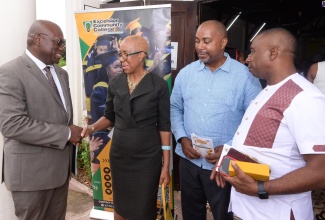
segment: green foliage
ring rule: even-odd
[[[66,66],[66,47],[64,47],[64,51],[63,51],[61,59],[59,61],[58,66],[62,67],[65,66]]]
[[[61,59],[59,61],[58,66],[62,67],[65,66],[66,66],[66,61],[62,56]]]
[[[78,152],[77,159],[78,169],[82,169],[87,171],[88,176],[91,181],[92,177],[91,166],[90,152],[89,143],[88,141],[84,139],[78,147]]]

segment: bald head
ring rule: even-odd
[[[55,32],[59,31],[62,35],[62,32],[59,26],[56,24],[50,21],[46,20],[36,20],[31,26],[28,32],[27,41],[27,46],[29,47],[34,44],[33,39],[35,35],[42,33],[46,33],[46,34]]]
[[[146,39],[141,36],[137,35],[132,35],[125,37],[122,43],[123,44],[133,45],[132,46],[134,51],[143,51],[147,53],[148,53],[148,44],[146,40]]]
[[[253,41],[250,48],[252,52],[249,55],[246,60],[249,69],[253,74],[256,77],[266,80],[268,85],[274,85],[280,82],[290,75],[295,73],[296,69],[294,63],[295,52],[296,46],[296,41],[294,36],[290,32],[285,29],[281,28],[272,28],[264,31],[257,35]]]
[[[281,52],[286,55],[292,56],[293,59],[296,51],[296,40],[294,36],[287,30],[283,28],[271,28],[273,29],[268,29],[264,31],[257,35],[258,36],[262,37],[267,39],[267,41],[271,47],[278,47],[280,52]]]
[[[208,29],[217,34],[222,38],[227,38],[227,33],[226,28],[223,23],[219,22],[221,21],[213,20],[209,20],[204,22],[198,27],[197,31],[204,28],[204,29]]]
[[[56,24],[50,21],[44,20],[36,20],[31,26],[28,32],[27,41],[27,49],[37,58],[47,65],[57,64],[61,58],[64,51],[65,50],[64,45],[64,37],[61,28]]]

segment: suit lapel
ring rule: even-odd
[[[72,106],[70,93],[69,88],[68,81],[65,79],[64,74],[62,71],[62,69],[58,68],[58,66],[57,65],[53,65],[57,74],[59,80],[63,93],[67,110],[69,122],[71,120],[72,112]],[[62,101],[60,97],[61,103]]]
[[[139,83],[137,87],[135,89],[131,94],[130,96],[130,100],[131,100],[137,97],[148,93],[154,90],[154,86],[152,80],[152,74],[150,73],[148,73]]]
[[[129,96],[127,81],[126,75],[127,74],[123,73],[119,75],[118,75],[115,80],[113,85],[119,95],[124,97],[125,96]]]
[[[117,77],[112,86],[115,88],[121,101],[121,105],[123,106],[123,117],[126,123],[130,127],[134,127],[134,129],[137,125],[132,115],[131,108],[131,104],[129,90],[127,83],[126,73],[123,73]]]
[[[26,53],[25,52],[22,56],[26,62],[26,66],[29,68],[29,72],[37,78],[51,94],[60,105],[64,108],[64,106],[60,97],[55,90],[50,84],[47,79],[43,73],[33,61],[28,57]]]
[[[135,98],[148,93],[154,90],[154,86],[152,81],[152,77],[151,73],[149,73],[141,80],[139,84],[135,89],[132,94],[129,93],[129,89],[127,83],[127,78],[125,72],[117,77],[112,86],[115,88],[121,100],[121,103],[123,107],[123,117],[130,128],[131,127],[136,127],[137,125],[135,120],[132,114],[132,102]]]

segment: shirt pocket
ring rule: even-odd
[[[220,112],[226,112],[231,111],[231,109],[235,106],[237,101],[238,101],[237,97],[235,97],[235,92],[233,88],[227,88],[226,86],[222,85],[216,88],[212,89],[211,93],[211,97],[209,101],[211,107],[215,107],[216,112],[222,113]]]
[[[189,82],[185,88],[184,89],[184,101],[188,101],[193,99],[195,95],[197,95],[198,94],[196,90],[197,88],[197,83],[195,82]]]

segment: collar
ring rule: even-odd
[[[43,70],[46,66],[48,66],[52,68],[53,68],[53,65],[47,65],[37,58],[31,53],[30,52],[27,48],[26,51],[27,56],[31,58],[33,62],[37,65],[39,69]]]
[[[224,56],[226,56],[226,60],[219,68],[214,71],[215,72],[216,72],[220,69],[226,72],[230,72],[231,59],[232,59],[229,55],[228,53],[224,52]],[[199,59],[199,66],[198,70],[203,70],[205,68],[209,69],[209,68],[205,66],[205,64],[201,61]]]

